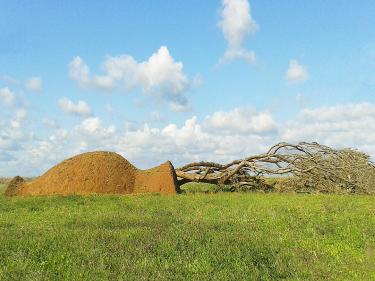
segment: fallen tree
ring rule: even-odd
[[[176,173],[180,185],[189,182],[202,182],[223,185],[230,185],[235,189],[252,188],[257,185],[266,190],[265,178],[269,177],[284,178],[288,177],[288,184],[293,184],[298,189],[310,189],[314,191],[325,192],[366,193],[371,193],[375,192],[375,167],[368,155],[359,151],[352,149],[336,149],[313,142],[301,142],[297,144],[279,143],[273,146],[265,153],[248,157],[247,158],[235,160],[227,164],[221,164],[213,162],[194,162],[176,169]]]

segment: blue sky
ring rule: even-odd
[[[177,166],[193,160],[226,161],[262,151],[275,142],[312,140],[337,147],[355,147],[375,156],[375,134],[371,133],[375,118],[375,4],[371,1],[286,1],[226,0],[222,1],[99,1],[88,4],[84,1],[0,1],[0,146],[0,175],[36,175],[67,157],[81,152],[95,150],[111,150],[120,153],[142,168],[149,167],[170,159]]]

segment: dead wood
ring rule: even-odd
[[[204,182],[208,183],[233,185],[238,187],[246,185],[251,185],[267,177],[293,176],[294,179],[298,180],[301,186],[312,186],[322,192],[329,192],[333,189],[345,190],[347,192],[354,192],[369,193],[368,189],[374,185],[375,177],[375,168],[368,155],[353,149],[336,149],[313,142],[301,142],[297,144],[286,143],[282,142],[273,146],[265,153],[252,156],[242,159],[235,160],[227,164],[223,164],[212,162],[194,162],[176,169],[176,174],[178,178],[180,185],[189,182]]]

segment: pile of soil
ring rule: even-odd
[[[30,182],[26,182],[20,177],[15,177],[9,185],[5,193],[8,196],[46,195],[57,194],[63,195],[78,194],[120,194],[143,193],[156,192],[164,194],[174,194],[179,191],[176,175],[173,166],[169,161],[155,168],[148,170],[139,170],[120,155],[112,152],[106,152],[92,152],[84,153],[68,159],[53,167],[41,176]]]

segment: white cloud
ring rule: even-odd
[[[89,86],[90,86],[91,82],[90,73],[89,67],[85,64],[81,57],[78,56],[73,59],[73,61],[69,63],[69,77],[74,80],[78,82],[81,87],[85,88]]]
[[[232,110],[215,112],[200,120],[193,115],[180,125],[172,123],[157,127],[146,124],[139,126],[131,124],[118,131],[114,125],[108,124],[98,117],[88,117],[70,128],[48,128],[49,135],[41,134],[37,136],[32,133],[32,127],[19,125],[16,129],[12,127],[11,120],[26,122],[27,112],[21,109],[15,112],[11,119],[6,122],[0,122],[0,150],[9,155],[3,159],[14,159],[11,166],[4,160],[0,160],[0,170],[6,174],[38,174],[60,161],[77,153],[96,150],[108,150],[118,152],[140,168],[145,168],[157,165],[169,159],[176,167],[190,162],[202,160],[219,162],[224,163],[231,160],[266,151],[273,144],[280,141],[297,142],[304,140],[313,141],[339,148],[344,147],[353,147],[364,151],[375,157],[375,103],[359,103],[303,109],[293,118],[286,121],[276,120],[272,114],[267,112],[258,112],[254,109],[248,108],[236,108]]]
[[[202,160],[223,162],[266,151],[271,145],[281,141],[286,141],[295,143],[301,141],[315,141],[338,148],[348,147],[357,148],[375,157],[375,104],[366,103],[348,104],[310,109],[304,109],[295,117],[288,121],[276,121],[270,113],[258,112],[245,108],[239,108],[225,112],[216,112],[199,122],[197,117],[189,118],[181,127],[171,123],[162,128],[152,128],[147,125],[136,130],[126,131],[118,136],[119,138],[113,146],[125,156],[135,162],[147,167],[158,164],[151,159],[170,159],[177,166],[193,161]]]
[[[300,83],[305,81],[308,79],[309,75],[306,67],[300,64],[299,63],[297,60],[290,60],[288,69],[286,73],[285,78],[288,82],[296,83]]]
[[[69,77],[77,82],[78,82],[79,86],[85,89],[93,89],[110,90],[114,88],[114,81],[111,77],[107,76],[95,76],[91,77],[89,67],[86,65],[81,57],[77,56],[73,60],[69,65]]]
[[[243,44],[246,37],[249,33],[254,33],[260,28],[251,15],[250,3],[246,0],[223,0],[222,3],[221,19],[219,25],[228,44],[228,47],[224,55],[220,60],[220,64],[236,59],[242,59],[251,64],[256,61],[256,56],[254,52],[245,50]]]
[[[102,120],[98,117],[91,117],[85,119],[79,124],[71,128],[57,128],[47,137],[31,137],[25,134],[18,140],[14,137],[0,138],[0,145],[9,148],[18,144],[15,152],[8,151],[17,158],[18,164],[8,168],[7,174],[12,173],[27,175],[36,175],[49,168],[60,161],[77,153],[95,150],[105,150],[116,151],[141,168],[151,167],[169,159],[177,166],[181,165],[190,161],[205,160],[224,162],[246,155],[263,151],[273,141],[270,136],[253,132],[246,135],[240,128],[240,131],[232,130],[234,134],[230,135],[220,128],[208,128],[209,124],[205,121],[199,122],[197,117],[188,118],[181,126],[171,123],[160,128],[150,127],[147,123],[140,127],[127,126],[119,132],[114,125],[104,125]],[[54,129],[48,126],[48,130]],[[3,164],[0,163],[0,170]]]
[[[65,129],[57,129],[49,138],[50,141],[55,141],[55,140],[59,141],[63,140],[67,138],[69,134],[67,130]]]
[[[357,104],[349,104],[323,107],[312,109],[302,109],[294,120],[288,122],[281,131],[280,138],[282,140],[295,142],[300,140],[317,141],[335,147],[350,147],[357,148],[371,154],[375,158],[375,128],[375,104],[369,103],[359,103]]]
[[[185,94],[198,81],[194,78],[191,82],[183,71],[183,66],[182,62],[176,62],[170,54],[167,46],[163,46],[147,60],[142,62],[138,62],[132,57],[128,55],[123,55],[115,57],[109,56],[106,58],[102,66],[105,75],[99,76],[96,75],[92,76],[89,68],[80,57],[76,57],[69,65],[69,74],[70,78],[78,82],[81,87],[85,88],[110,90],[119,87],[128,91],[139,89],[147,95],[168,103],[171,110],[180,111],[185,111],[190,107]]]
[[[5,119],[2,115],[1,121],[7,121],[5,122],[0,122],[0,150],[7,154],[13,156],[9,158],[13,159],[12,160],[17,158],[17,153],[21,151],[24,153],[23,148],[23,143],[29,138],[27,131],[25,131],[26,126],[22,126],[27,120],[27,111],[23,108],[13,110],[12,115],[6,117]],[[6,169],[6,167],[1,167],[1,162],[6,160],[0,160],[0,170]]]
[[[12,106],[14,103],[15,98],[15,94],[7,87],[5,87],[0,89],[0,97],[2,98],[4,105],[8,106]]]
[[[255,63],[256,59],[256,55],[254,51],[239,50],[231,49],[227,49],[225,53],[223,57],[223,58],[220,59],[219,64],[224,64],[230,61],[237,59],[242,59],[246,61],[247,63],[251,64]]]
[[[217,132],[219,131],[225,134],[260,134],[274,132],[276,129],[276,124],[271,114],[267,113],[257,113],[255,109],[243,107],[244,108],[236,108],[233,110],[226,112],[220,111],[216,112],[211,116],[205,117],[204,125],[207,130],[213,130]]]
[[[97,131],[101,128],[101,122],[99,118],[95,117],[91,118],[89,118],[84,120],[82,123],[82,129],[90,133],[93,133]]]
[[[243,132],[237,132],[230,135],[218,129],[207,129],[207,124],[199,123],[196,116],[186,120],[184,124],[180,127],[175,124],[169,124],[162,128],[151,128],[147,125],[135,131],[126,131],[120,138],[116,147],[121,153],[129,159],[142,167],[149,167],[169,159],[177,166],[193,161],[203,160],[224,162],[239,158],[252,153],[256,153],[264,150],[263,146],[267,146],[272,143],[269,136],[262,136],[254,134],[243,134]]]
[[[23,108],[16,110],[13,120],[12,118],[10,121],[10,125],[12,129],[20,129],[22,122],[22,121],[26,119],[27,115],[27,111],[24,109]]]
[[[26,89],[30,91],[37,92],[38,92],[42,91],[43,87],[43,83],[41,78],[39,77],[30,77],[26,82]]]
[[[79,132],[80,131],[86,133],[92,134],[97,133],[95,134],[100,134],[103,136],[111,135],[115,133],[116,132],[116,128],[112,125],[107,128],[102,127],[101,123],[101,119],[97,117],[92,117],[84,120],[82,122],[77,128]]]
[[[18,120],[23,120],[25,119],[27,115],[27,111],[25,109],[21,108],[21,109],[16,110],[15,118]]]
[[[76,104],[67,98],[63,98],[59,100],[59,102],[60,108],[65,112],[70,114],[74,114],[83,116],[91,114],[91,110],[87,103],[85,101],[79,100]]]
[[[348,120],[358,121],[368,117],[375,118],[375,108],[373,104],[369,103],[359,103],[357,104],[351,104],[331,106],[326,106],[315,109],[305,109],[301,111],[298,115],[299,119],[308,120],[313,120],[321,122],[329,122],[343,120]]]

